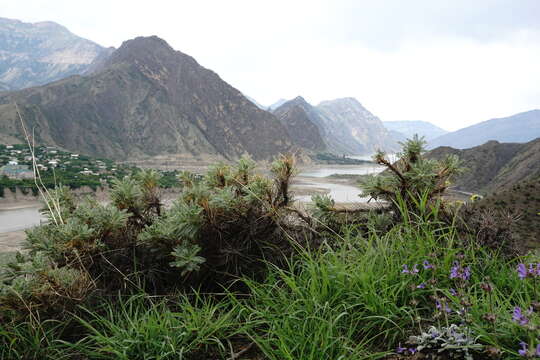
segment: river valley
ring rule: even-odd
[[[328,194],[338,203],[364,202],[369,199],[359,197],[361,190],[356,184],[354,178],[346,175],[362,175],[378,173],[383,169],[375,164],[364,164],[360,165],[320,165],[300,169],[300,173],[293,181],[291,190],[297,201],[307,203],[311,201],[311,196],[315,194]],[[39,201],[27,202],[21,203],[0,204],[0,252],[13,250],[24,238],[24,230],[40,224],[44,219],[38,211],[42,206]]]

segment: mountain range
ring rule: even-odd
[[[27,23],[12,19],[0,18],[0,90],[21,89],[27,87],[44,84],[64,78],[71,75],[84,73],[91,66],[94,61],[104,54],[110,54],[112,49],[105,48],[93,42],[75,35],[59,24],[52,22]]]
[[[448,146],[461,149],[469,148],[483,144],[491,140],[495,140],[501,142],[509,142],[524,143],[540,137],[540,110],[533,110],[520,113],[508,117],[492,119],[440,136],[428,142],[428,148],[433,149],[439,146]]]
[[[282,99],[273,105],[274,114],[226,83],[216,73],[202,67],[190,56],[174,50],[163,40],[156,37],[142,37],[124,42],[118,50],[103,47],[74,35],[60,25],[50,22],[29,24],[14,20],[0,19],[0,53],[5,60],[0,69],[0,141],[5,143],[22,142],[22,130],[14,104],[18,105],[28,127],[32,129],[37,142],[91,155],[130,160],[171,154],[199,158],[234,159],[247,154],[258,160],[267,159],[282,152],[301,151],[307,154],[330,152],[337,154],[370,154],[378,149],[395,150],[395,144],[380,120],[354,99],[348,98],[323,102],[316,107],[299,98],[288,102]]]
[[[540,137],[527,143],[501,143],[497,141],[489,141],[479,146],[466,149],[457,149],[445,146],[437,148],[428,152],[427,156],[436,159],[441,159],[450,154],[457,155],[467,170],[452,181],[455,187],[460,190],[486,194],[507,190],[519,183],[527,181],[540,181]]]
[[[53,145],[74,151],[117,159],[137,159],[141,157],[168,154],[181,154],[195,157],[205,155],[225,159],[233,159],[249,153],[256,160],[267,159],[279,153],[293,151],[295,147],[285,129],[273,115],[256,107],[237,90],[223,81],[216,73],[202,67],[191,57],[173,49],[163,40],[156,37],[141,37],[125,42],[88,76],[73,76],[42,86],[0,94],[0,133],[13,137],[21,137],[21,128],[13,105],[17,103],[29,128],[34,130],[38,143]]]
[[[425,121],[384,121],[383,124],[390,132],[395,139],[399,141],[403,141],[409,138],[411,138],[416,134],[423,136],[426,140],[430,140],[445,134],[449,132],[429,122]]]
[[[288,101],[283,99],[266,108],[225,82],[214,72],[201,66],[189,55],[174,50],[163,40],[156,37],[142,37],[124,42],[118,50],[103,47],[73,34],[64,27],[52,22],[28,23],[0,17],[0,143],[22,142],[22,131],[14,103],[18,104],[27,126],[33,131],[37,142],[91,155],[122,159],[136,159],[172,155],[201,159],[234,159],[247,154],[258,160],[267,159],[282,152],[296,151],[310,155],[329,152],[339,156],[370,154],[380,149],[389,152],[398,150],[397,142],[418,133],[430,140],[429,146],[447,145],[463,148],[481,144],[492,138],[502,141],[523,142],[540,136],[540,110],[535,110],[506,118],[492,120],[440,136],[445,131],[429,123],[418,121],[382,122],[354,98],[335,99],[312,105],[300,97]]]
[[[272,111],[287,129],[292,138],[304,137],[304,142],[312,144],[313,148],[322,151],[338,154],[354,155],[374,153],[378,150],[393,151],[397,150],[397,145],[379,119],[372,114],[366,109],[355,98],[346,98],[324,101],[316,106],[313,106],[300,96],[284,103]],[[318,134],[314,136],[316,129]]]

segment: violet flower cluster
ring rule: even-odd
[[[420,264],[414,264],[411,269],[407,264],[403,264],[402,266],[403,268],[401,272],[403,274],[412,275],[412,276],[416,275],[420,272],[419,265]],[[423,269],[425,270],[434,269],[434,266],[426,260],[424,260],[422,264]],[[416,288],[421,289],[423,289],[427,287],[426,283],[420,283],[420,284],[416,286]]]
[[[413,355],[418,351],[416,347],[406,348],[401,346],[401,344],[400,342],[398,346],[396,349],[396,353],[405,355],[408,354]]]
[[[540,263],[534,264],[529,264],[528,267],[523,263],[519,263],[517,267],[518,277],[522,280],[529,277],[540,277]]]
[[[537,345],[535,350],[534,353],[530,353],[528,348],[528,344],[522,341],[523,342],[520,342],[521,349],[519,350],[518,351],[519,355],[525,357],[540,357],[540,344]]]
[[[469,280],[469,279],[471,275],[470,267],[469,266],[463,267],[458,261],[454,261],[453,266],[451,269],[450,276],[451,279],[460,279],[465,281]]]
[[[532,313],[533,311],[532,307],[525,313],[521,308],[521,307],[516,306],[514,309],[513,313],[512,320],[522,326],[526,326],[529,322],[529,317]]]

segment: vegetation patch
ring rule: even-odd
[[[482,237],[463,228],[467,221],[457,205],[445,203],[441,197],[453,172],[459,169],[457,159],[424,161],[421,139],[414,139],[406,144],[399,164],[365,190],[393,202],[391,209],[381,213],[339,211],[328,197],[317,197],[310,214],[296,209],[287,189],[295,168],[291,157],[282,157],[273,163],[271,179],[252,173],[253,164],[245,158],[234,167],[219,164],[201,179],[187,172],[179,176],[184,189],[171,209],[161,206],[158,174],[147,170],[114,182],[110,205],[101,205],[89,200],[77,204],[66,188],[55,189],[47,204],[50,223],[28,232],[28,253],[5,266],[0,289],[0,357],[4,359],[354,359],[504,359],[540,357],[540,304],[539,299],[540,259],[536,253],[508,253],[498,234],[486,232]]]

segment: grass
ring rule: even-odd
[[[7,264],[8,263],[14,260],[16,252],[0,252],[0,268]]]
[[[230,359],[252,342],[258,355],[237,358],[252,359],[373,359],[392,354],[397,346],[431,326],[441,327],[451,324],[466,324],[484,349],[491,347],[503,353],[505,358],[518,358],[519,341],[524,341],[536,348],[537,331],[531,326],[521,326],[511,319],[515,305],[527,310],[539,298],[535,279],[519,280],[516,270],[517,261],[534,262],[536,258],[510,260],[480,248],[461,246],[453,229],[426,223],[418,225],[400,225],[384,235],[371,234],[366,238],[346,235],[317,251],[305,252],[292,260],[284,270],[269,265],[269,276],[262,282],[244,279],[250,296],[232,293],[218,298],[199,295],[175,295],[166,299],[155,298],[142,294],[106,301],[99,306],[88,307],[72,317],[69,323],[57,323],[50,321],[0,325],[1,359]],[[449,278],[455,261],[470,268],[470,280]],[[411,269],[418,263],[418,274],[402,273],[404,263]],[[437,309],[436,301],[444,302],[453,311],[449,313]],[[529,324],[538,324],[539,316],[533,311]],[[434,268],[424,269],[424,260]],[[494,314],[495,320],[489,321],[487,314]],[[493,291],[483,289],[488,282]],[[77,329],[77,336],[73,336],[72,329]]]

